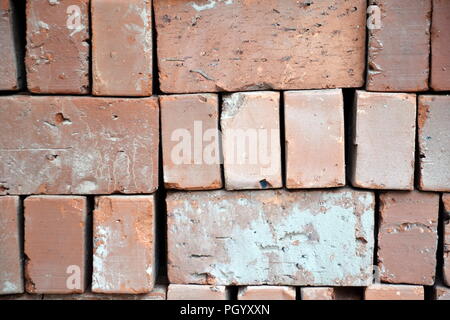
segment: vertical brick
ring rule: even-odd
[[[418,120],[418,137],[420,157],[420,170],[419,189],[429,191],[442,191],[446,192],[450,191],[450,150],[449,146],[450,136],[450,96],[436,96],[426,95],[419,97]]]
[[[0,199],[0,269],[0,295],[7,294],[15,294],[22,293],[24,288],[23,280],[22,257],[20,239],[21,219],[20,212],[19,197],[9,196],[2,196]]]
[[[424,287],[420,286],[401,285],[376,284],[368,286],[365,290],[365,300],[424,300]]]
[[[214,94],[194,94],[190,95],[180,95],[160,96],[161,114],[161,128],[163,155],[164,177],[165,187],[171,189],[196,190],[217,189],[222,187],[222,180],[221,173],[218,122],[219,112],[218,97]]]
[[[378,236],[378,265],[380,269],[380,277],[382,282],[412,284],[432,285],[434,281],[436,265],[437,233],[437,228],[439,212],[439,194],[414,192],[388,192],[380,194],[380,224]]]
[[[108,0],[91,0],[92,33],[93,89],[93,95],[114,96],[150,96],[152,92],[152,17],[151,0],[112,1]]]
[[[424,91],[428,90],[430,42],[431,0],[369,0],[369,5],[374,5],[380,8],[381,24],[380,28],[369,29],[368,54],[367,90],[374,91],[400,91],[407,92]]]
[[[352,166],[351,179],[353,186],[374,189],[389,189],[412,190],[414,181],[415,139],[416,105],[416,98],[415,94],[391,93],[371,93],[357,90],[353,116]]]
[[[194,285],[188,285],[170,284],[168,287],[167,296],[167,300],[229,300],[229,292],[225,286]]]
[[[19,46],[19,39],[17,26],[16,24],[13,1],[7,0],[0,0],[0,78],[0,90],[19,90],[22,86],[22,71],[21,62],[22,58]]]
[[[86,285],[85,273],[86,261],[86,240],[87,206],[85,197],[77,196],[32,196],[25,199],[24,203],[25,213],[25,254],[27,259],[25,266],[26,287],[27,293],[48,293],[63,294],[84,292]]]
[[[235,93],[224,97],[221,118],[222,140],[224,160],[225,186],[227,190],[242,189],[261,189],[282,187],[281,168],[280,125],[279,92],[250,92],[248,93]]]
[[[284,93],[285,102],[286,158],[286,179],[288,188],[317,188],[336,187],[345,185],[344,115],[342,90],[291,91]]]
[[[431,73],[430,84],[433,90],[438,91],[450,90],[450,34],[448,31],[450,28],[450,2],[447,0],[433,0],[433,8],[431,34]]]
[[[148,196],[102,196],[96,198],[96,207],[94,213],[94,244],[92,290],[96,293],[110,293],[131,294],[148,293],[153,289],[155,278],[155,213],[154,195]]]
[[[433,300],[450,300],[450,288],[442,285],[441,285],[438,284],[433,287]]]
[[[27,0],[27,46],[25,63],[26,65],[28,89],[34,93],[84,94],[89,93],[89,53],[90,49],[89,42],[89,0],[67,0],[63,1],[35,0]]]
[[[168,219],[168,274],[170,282],[182,284],[187,283],[225,285],[264,285],[364,286],[372,282],[374,194],[367,192],[345,189],[329,191],[289,191],[276,190],[232,192],[222,190],[206,192],[183,192],[169,193],[166,198]]]
[[[9,116],[0,116],[0,194],[33,194],[37,193],[56,194],[107,194],[115,192],[128,193],[153,193],[158,187],[158,155],[159,137],[158,102],[156,98],[129,99],[120,98],[67,97],[45,96],[0,96],[0,113]]]
[[[238,300],[296,300],[296,291],[295,287],[281,286],[248,286],[244,287],[240,287],[238,293]]]
[[[450,286],[450,195],[448,192],[447,194],[443,194],[442,199],[443,203],[444,215],[444,227],[443,225],[444,231],[444,237],[443,242],[444,240],[443,253],[443,275],[444,281],[447,286]]]
[[[154,0],[155,18],[158,37],[158,59],[161,88],[164,92],[180,93],[259,90],[270,89],[312,89],[362,86],[365,62],[365,38],[366,0],[337,0],[331,5],[326,1],[305,1],[287,0],[247,1],[243,0],[198,2],[187,0]]]

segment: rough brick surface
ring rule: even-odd
[[[444,256],[443,260],[444,264],[443,275],[444,281],[447,286],[450,286],[450,194],[443,194],[442,199],[444,207],[444,222],[443,220],[444,228],[444,245],[443,250],[444,248],[443,256]]]
[[[431,34],[431,72],[430,85],[432,89],[437,91],[450,90],[450,32],[448,31],[450,28],[450,2],[447,0],[433,0],[433,8]]]
[[[450,288],[445,286],[439,285],[435,285],[433,288],[433,299],[436,300],[450,300]]]
[[[236,93],[224,96],[221,116],[222,142],[224,162],[225,188],[229,190],[242,189],[261,189],[282,187],[281,166],[280,123],[280,108],[279,104],[280,96],[279,92],[249,92],[247,93]]]
[[[23,279],[22,260],[20,239],[21,221],[19,197],[9,196],[0,197],[0,281],[0,295],[7,294],[13,294],[22,293],[24,288]]]
[[[155,210],[154,195],[148,196],[104,196],[96,198],[96,208],[94,212],[94,243],[92,292],[132,294],[147,293],[151,291],[154,285],[156,271],[155,266]]]
[[[374,284],[369,286],[365,290],[365,300],[424,300],[424,287],[421,286],[403,285]]]
[[[414,182],[415,140],[416,106],[416,95],[399,93],[373,93],[357,91],[353,115],[353,129],[351,179],[353,186],[374,189],[391,189],[412,190]]]
[[[229,300],[229,292],[225,286],[194,285],[189,285],[169,284],[167,292],[167,300]]]
[[[401,91],[405,92],[424,91],[428,89],[430,42],[431,0],[369,0],[369,5],[375,5],[380,8],[381,16],[381,28],[370,29],[368,43],[368,67],[366,88],[371,91]]]
[[[450,191],[450,149],[449,145],[450,137],[450,96],[434,96],[428,95],[419,97],[418,118],[418,137],[420,157],[420,172],[419,187],[421,190],[434,191]]]
[[[22,84],[21,73],[21,56],[19,51],[18,34],[14,17],[14,8],[10,0],[0,0],[0,77],[0,90],[16,90],[20,89]]]
[[[345,185],[344,115],[342,90],[291,91],[284,93],[285,109],[285,124],[286,136],[285,140],[286,152],[286,174],[287,188],[317,188],[336,187]]]
[[[302,300],[335,300],[334,289],[331,287],[304,287],[300,289],[301,299]]]
[[[365,22],[366,0],[337,0],[331,5],[326,1],[307,1],[301,2],[293,0],[281,1],[271,0],[246,1],[242,0],[226,1],[193,2],[186,0],[154,0],[155,16],[158,38],[158,58],[161,88],[165,92],[185,93],[190,92],[238,91],[269,89],[306,89],[336,87],[360,87],[363,83],[365,44]]]
[[[378,235],[378,263],[381,281],[393,283],[433,285],[436,266],[437,230],[439,211],[439,194],[414,192],[388,192],[380,194],[380,225]]]
[[[191,95],[182,95],[160,96],[161,114],[161,129],[163,154],[164,182],[166,188],[171,189],[198,190],[217,189],[222,187],[219,140],[219,104],[217,94],[193,94]]]
[[[293,192],[269,190],[263,191],[231,192],[221,191],[181,193],[169,193],[166,200],[168,215],[168,274],[171,283],[189,283],[227,285],[233,284],[242,285],[320,285],[363,286],[372,282],[372,270],[374,195],[369,192],[340,189],[333,191],[299,191]]]
[[[27,75],[27,83],[29,91],[36,93],[83,94],[89,93],[89,0],[67,0],[63,1],[45,0],[27,0],[27,47],[25,60]]]
[[[152,92],[152,19],[151,0],[131,0],[125,1],[91,0],[92,33],[93,95],[120,96],[150,96]]]
[[[80,294],[64,295],[44,295],[44,300],[166,300],[167,285],[155,285],[151,292],[143,294],[104,294],[88,292]]]
[[[77,97],[0,96],[0,194],[33,194],[37,193],[56,194],[106,194],[115,192],[130,193],[150,193],[156,190],[158,182],[158,104],[156,98],[133,99]]]
[[[240,287],[238,293],[238,300],[296,300],[296,291],[295,287],[281,286],[248,286],[244,287]]]
[[[58,294],[79,293],[83,292],[86,286],[85,272],[86,266],[86,251],[87,241],[86,237],[87,205],[85,197],[75,196],[32,196],[24,199],[25,219],[25,254],[27,259],[25,266],[26,289],[28,293],[53,293]]]

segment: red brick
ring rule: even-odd
[[[345,185],[345,154],[344,141],[345,137],[344,126],[344,114],[342,90],[291,91],[284,93],[285,108],[286,152],[286,174],[287,188],[317,188],[336,187]]]
[[[419,189],[429,191],[450,191],[450,150],[449,146],[450,136],[450,96],[437,96],[427,95],[419,97],[418,118],[418,144],[420,155],[420,170]]]
[[[431,32],[431,72],[430,85],[434,91],[439,91],[450,90],[450,34],[448,31],[450,28],[450,2],[447,0],[433,0],[433,8]]]
[[[21,58],[18,33],[14,12],[15,9],[11,0],[0,0],[0,45],[1,49],[0,60],[0,90],[19,90],[22,86],[22,81]]]
[[[161,88],[165,92],[179,93],[200,92],[260,90],[267,89],[303,89],[362,86],[365,63],[365,38],[366,0],[337,0],[331,5],[326,1],[302,2],[291,0],[243,1],[245,0],[197,2],[186,0],[154,0],[155,16],[158,39],[158,58]]]
[[[359,288],[349,287],[302,287],[301,290],[301,300],[362,300],[362,292]]]
[[[439,194],[414,192],[388,192],[380,194],[380,224],[378,236],[378,263],[381,281],[393,283],[432,285],[434,281],[436,265],[437,235],[437,230],[439,211]]]
[[[25,211],[25,248],[26,262],[25,267],[26,289],[28,293],[52,293],[63,294],[84,292],[86,285],[85,272],[87,255],[86,251],[87,241],[86,237],[87,205],[85,197],[77,196],[32,196],[25,199],[24,203]]]
[[[368,192],[340,189],[331,191],[287,191],[275,190],[236,192],[222,191],[169,193],[166,198],[168,219],[168,274],[170,282],[182,284],[188,283],[224,285],[301,285],[362,286],[372,283],[374,194]]]
[[[295,287],[279,286],[248,286],[244,287],[240,287],[238,293],[238,300],[296,300],[296,291]]]
[[[416,95],[399,93],[371,93],[357,90],[353,116],[353,128],[351,178],[351,183],[357,187],[375,189],[389,189],[412,190],[414,182],[415,138],[416,106]]]
[[[230,300],[228,289],[224,286],[195,285],[186,285],[170,284],[168,287],[167,296],[167,300]]]
[[[93,89],[93,95],[110,96],[150,96],[152,92],[152,29],[151,0],[143,0],[114,1],[106,0],[91,0],[92,33]]]
[[[130,193],[151,193],[156,190],[158,183],[158,145],[159,138],[158,103],[156,98],[135,99],[113,98],[67,97],[6,96],[0,98],[0,114],[9,116],[0,116],[0,177],[0,194],[33,194],[37,193],[56,194],[106,194],[115,192]]]
[[[431,10],[431,0],[369,0],[369,5],[375,5],[380,8],[381,18],[381,27],[374,29],[369,29],[368,54],[367,90],[374,91],[400,91],[407,92],[424,91],[428,90],[429,66]]]
[[[89,53],[90,49],[89,42],[89,0],[67,0],[63,1],[51,0],[27,0],[27,49],[25,63],[26,64],[28,89],[34,93],[84,94],[89,93]],[[81,14],[76,18],[77,14]]]
[[[249,92],[245,93],[235,93],[224,96],[221,116],[222,144],[224,159],[225,188],[229,190],[242,189],[255,189],[278,188],[282,187],[281,166],[280,123],[280,108],[279,104],[280,94],[276,92]]]
[[[106,294],[87,292],[81,294],[61,295],[44,295],[44,300],[166,300],[167,286],[163,285],[155,285],[151,292],[143,294]]]
[[[375,285],[368,286],[365,290],[365,300],[424,300],[424,289],[422,286],[400,285],[374,284]]]
[[[94,244],[92,290],[95,293],[110,293],[131,294],[148,293],[153,289],[155,278],[155,210],[154,195],[147,196],[102,196],[96,198],[96,207],[94,213]]]
[[[194,94],[190,95],[180,95],[160,96],[161,114],[161,127],[163,154],[164,182],[167,189],[196,190],[217,189],[222,187],[222,179],[221,175],[218,120],[219,112],[218,97],[214,94]]]
[[[444,219],[443,226],[444,230],[443,257],[443,275],[444,281],[447,286],[450,286],[450,194],[443,194],[442,198],[444,209]]]
[[[0,295],[5,294],[15,294],[22,293],[24,288],[23,280],[22,257],[20,239],[21,221],[19,197],[9,196],[4,196],[0,198],[0,258]]]
[[[450,288],[440,285],[435,285],[433,288],[433,300],[450,300]]]

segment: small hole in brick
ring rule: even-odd
[[[57,113],[55,116],[55,120],[56,124],[70,124],[72,123],[70,119],[69,118],[65,118],[63,114],[61,113]]]
[[[272,186],[266,179],[263,179],[259,181],[260,184],[263,189],[268,188]]]

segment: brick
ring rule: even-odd
[[[15,8],[13,2],[9,0],[0,0],[0,45],[1,49],[0,54],[0,90],[19,90],[22,86],[22,53],[20,50],[20,46],[15,14]]]
[[[353,116],[352,164],[351,179],[352,185],[356,187],[375,189],[389,189],[412,190],[414,186],[415,134],[416,112],[416,98],[415,94],[391,93],[371,93],[357,90]]]
[[[366,0],[336,0],[331,7],[326,1],[302,2],[293,0],[281,1],[272,0],[266,1],[212,1],[199,3],[186,0],[154,0],[156,26],[158,37],[158,59],[161,91],[176,93],[261,90],[270,89],[311,89],[345,87],[361,87],[364,81],[365,53],[365,38]]]
[[[87,256],[86,252],[87,242],[86,236],[87,208],[86,198],[79,196],[31,196],[24,199],[25,217],[25,253],[26,257],[25,270],[26,289],[28,293],[46,293],[63,294],[84,292],[86,285],[86,262]]]
[[[437,242],[438,238],[437,230],[439,211],[439,194],[417,192],[393,192],[380,193],[380,223],[378,235],[378,263],[381,282],[412,284],[433,285],[435,276]]]
[[[375,5],[380,8],[381,18],[381,27],[369,30],[368,41],[368,67],[366,87],[368,91],[398,91],[409,92],[424,91],[428,90],[430,42],[431,0],[369,0],[369,5]]]
[[[342,90],[334,89],[330,90],[292,91],[284,92],[285,110],[285,125],[286,135],[285,139],[286,153],[286,178],[287,188],[319,188],[336,187],[345,185],[345,151],[344,142],[345,138],[344,123],[344,112]]]
[[[169,189],[194,190],[205,190],[222,188],[222,182],[220,161],[219,134],[219,104],[217,94],[192,94],[190,95],[180,95],[160,96],[161,114],[161,128],[163,155],[164,177],[165,187]]]
[[[445,286],[439,285],[435,285],[433,288],[433,300],[450,300],[450,288]]]
[[[167,300],[230,300],[229,293],[225,286],[194,285],[188,285],[170,284],[168,287],[167,296]]]
[[[448,31],[450,28],[450,2],[447,0],[433,0],[433,8],[431,32],[431,72],[430,85],[434,91],[439,91],[450,90],[450,34]]]
[[[93,87],[93,94],[104,96],[150,96],[152,92],[152,29],[151,0],[114,1],[104,0],[91,0],[92,37]]]
[[[446,192],[450,191],[450,150],[448,142],[450,141],[450,106],[450,95],[444,96],[436,96],[426,95],[419,97],[418,118],[418,144],[420,155],[420,168],[419,189],[429,191],[442,191]]]
[[[143,294],[106,294],[87,292],[81,294],[61,295],[44,295],[44,300],[166,300],[166,296],[167,286],[163,285],[155,285],[151,292]]]
[[[280,94],[276,92],[249,92],[247,93],[234,93],[223,97],[223,103],[221,117],[222,141],[224,164],[225,187],[229,190],[242,189],[255,189],[278,188],[282,187],[281,163],[280,128],[280,108],[279,104]]]
[[[359,288],[349,287],[302,287],[301,290],[301,300],[362,300],[362,294]]]
[[[450,286],[450,194],[447,193],[442,195],[443,208],[444,212],[443,227],[444,231],[443,244],[443,275],[444,281],[447,286]]]
[[[96,207],[94,213],[93,231],[94,243],[92,287],[93,293],[110,293],[131,294],[148,293],[153,289],[155,278],[155,202],[153,194],[148,196],[102,196],[96,198]]]
[[[375,284],[374,284],[369,286],[365,290],[365,300],[424,300],[424,287],[420,286],[404,285]]]
[[[237,192],[217,191],[204,192],[172,193],[167,194],[168,232],[168,275],[171,283],[185,283],[227,285],[310,285],[363,286],[372,282],[374,194],[368,192],[339,189],[331,191],[289,191],[273,190]]]
[[[0,116],[0,194],[107,194],[115,192],[128,193],[153,193],[158,187],[158,152],[159,138],[158,103],[156,98],[131,99],[117,98],[13,96],[0,97],[0,114],[9,116]]]
[[[23,278],[21,240],[21,225],[20,202],[19,197],[11,196],[2,196],[0,199],[0,250],[0,295],[7,294],[15,294],[22,293],[24,290]]]
[[[89,53],[90,49],[89,40],[89,0],[67,0],[63,1],[35,0],[27,0],[26,14],[27,18],[27,47],[25,60],[27,75],[27,83],[29,91],[36,93],[69,94],[89,94]]]
[[[296,300],[296,291],[295,287],[279,286],[248,286],[244,287],[240,287],[238,293],[238,300]]]

